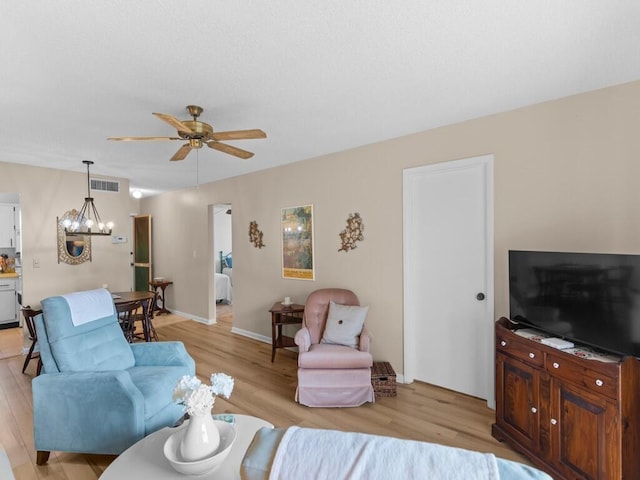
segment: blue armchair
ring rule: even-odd
[[[161,428],[175,424],[183,416],[183,408],[172,401],[172,391],[182,375],[195,375],[195,364],[181,342],[128,343],[118,322],[115,308],[111,306],[111,314],[94,319],[78,321],[78,310],[71,307],[66,295],[46,298],[41,302],[43,312],[34,319],[43,367],[42,374],[32,380],[34,423],[34,439],[38,465],[46,463],[52,450],[83,453],[118,454],[145,436]],[[94,294],[98,291],[76,293],[71,295]]]

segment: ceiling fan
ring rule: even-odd
[[[192,149],[200,149],[204,144],[211,148],[244,159],[252,157],[254,153],[223,143],[219,142],[223,140],[255,139],[266,138],[266,133],[259,129],[240,130],[221,132],[214,132],[212,126],[197,119],[203,110],[200,106],[190,105],[185,108],[194,119],[181,121],[170,114],[152,113],[157,117],[176,128],[178,136],[172,137],[109,137],[108,140],[123,141],[187,140],[173,156],[170,161],[184,160]]]

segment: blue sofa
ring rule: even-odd
[[[108,454],[119,454],[145,436],[161,428],[175,424],[183,415],[183,408],[172,401],[173,389],[182,375],[195,375],[195,363],[181,342],[126,343],[114,306],[111,314],[77,324],[77,310],[72,310],[66,295],[46,298],[41,302],[43,313],[34,318],[43,366],[42,374],[34,378],[32,384],[34,423],[34,439],[38,465],[47,463],[50,451],[57,451]]]

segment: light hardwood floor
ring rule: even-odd
[[[23,334],[21,328],[9,328],[11,329],[0,330],[0,359],[6,358],[18,355],[21,355],[23,346]]]
[[[398,397],[379,398],[375,403],[356,408],[317,409],[298,405],[293,401],[296,385],[296,353],[279,349],[274,363],[270,361],[271,345],[231,333],[230,306],[221,306],[217,325],[208,326],[172,315],[156,317],[155,323],[161,340],[181,340],[196,361],[197,375],[205,381],[212,372],[225,372],[235,377],[235,388],[229,400],[217,399],[214,413],[241,413],[260,417],[279,427],[295,425],[361,432],[425,441],[493,453],[500,457],[528,463],[523,457],[491,437],[490,427],[494,419],[494,412],[487,408],[484,401],[422,383],[398,386]],[[7,451],[16,480],[48,479],[63,480],[96,480],[115,456],[52,452],[47,466],[36,466],[33,443],[32,403],[30,382],[35,373],[36,362],[31,362],[25,374],[20,373],[24,357],[20,355],[0,360],[0,442]]]

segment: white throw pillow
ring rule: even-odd
[[[321,343],[346,345],[354,348],[358,346],[359,342],[359,337],[362,331],[364,323],[368,310],[368,306],[354,306],[337,304],[332,301],[330,303],[327,321]]]

